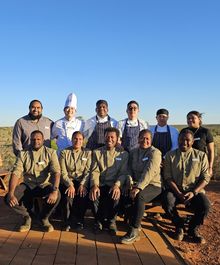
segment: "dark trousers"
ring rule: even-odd
[[[88,192],[87,195],[84,197],[80,197],[79,195],[75,194],[74,198],[71,198],[66,195],[65,192],[67,188],[65,185],[60,185],[60,188],[62,196],[61,205],[63,214],[64,222],[69,225],[71,224],[71,221],[73,217],[75,217],[77,221],[83,222],[84,220],[85,213],[87,209],[88,205],[88,200],[89,202],[88,196]],[[80,185],[80,183],[76,181],[74,181],[74,186],[76,193]]]
[[[34,202],[34,198],[42,198],[43,202],[42,206],[42,210],[40,213],[40,219],[42,219],[49,218],[52,212],[54,211],[60,200],[60,193],[58,190],[58,198],[55,204],[48,204],[47,201],[49,194],[53,191],[51,185],[49,185],[43,188],[39,187],[33,188],[35,189],[30,189],[26,184],[22,183],[20,185],[16,187],[15,192],[14,194],[17,199],[19,203],[19,205],[15,205],[15,206],[11,208],[17,213],[23,216],[23,217],[32,216],[32,210]],[[7,196],[6,194],[5,201],[8,206],[7,200]]]
[[[210,208],[210,203],[208,199],[204,193],[198,193],[197,195],[193,197],[188,205],[188,206],[194,213],[194,215],[191,220],[189,225],[189,229],[193,229],[197,226],[203,224],[204,218],[208,215]],[[184,220],[180,217],[176,208],[176,205],[181,202],[173,192],[169,190],[165,190],[163,194],[163,207],[166,212],[170,217],[175,226],[179,228],[183,228],[184,226]]]
[[[96,221],[98,221],[102,223],[106,220],[110,221],[108,222],[115,221],[118,213],[119,204],[119,200],[114,200],[110,197],[112,197],[112,193],[109,193],[111,187],[107,186],[103,186],[101,187],[100,188],[100,197],[96,200],[93,202],[94,208],[95,217]]]
[[[153,185],[149,185],[146,187],[136,195],[136,196],[133,203],[131,213],[132,213],[131,222],[131,226],[135,228],[137,228],[140,226],[141,222],[145,209],[145,203],[148,203],[155,199],[155,198],[161,194],[161,188]]]

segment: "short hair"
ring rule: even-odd
[[[34,130],[36,131],[31,132],[31,138],[34,134],[38,134],[37,133],[41,134],[44,139],[44,135],[43,132],[39,130]]]
[[[201,119],[203,114],[204,113],[201,113],[197,111],[193,110],[193,111],[188,112],[187,117],[190,115],[196,115],[197,117]]]
[[[152,139],[152,132],[148,129],[144,129],[140,131],[139,134],[138,138],[142,137],[145,133],[151,134],[150,135]]]
[[[180,133],[179,132],[179,137],[178,137],[179,139],[182,135],[191,134],[191,135],[194,140],[194,133],[190,130],[186,128],[187,129],[182,129]]]
[[[139,109],[139,105],[137,101],[133,100],[129,101],[127,105],[127,110],[129,108],[131,104],[136,104],[138,107]]]
[[[43,107],[43,106],[41,102],[42,101],[40,101],[36,99],[32,100],[29,104],[29,109],[30,109],[33,103],[36,102],[40,103],[42,109]]]
[[[75,135],[80,134],[83,138],[83,140],[85,136],[84,135],[81,131],[77,131],[73,132],[72,136],[72,140],[75,136]]]
[[[109,127],[105,129],[104,134],[105,135],[110,132],[115,132],[118,139],[120,135],[120,134],[119,130],[117,128],[113,127]]]
[[[98,107],[102,104],[105,104],[108,108],[108,104],[106,100],[101,99],[96,102],[96,107]]]
[[[166,109],[162,108],[162,109],[157,110],[156,115],[157,116],[161,114],[169,116],[169,111]]]

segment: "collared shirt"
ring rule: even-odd
[[[161,187],[161,174],[160,176],[161,162],[162,158],[161,157],[161,152],[156,148],[152,146],[146,149],[138,148],[137,148],[133,150],[130,152],[129,161],[129,165],[131,173],[132,180],[134,181],[136,187],[142,190],[147,186],[150,184],[159,187]]]
[[[108,121],[108,116],[109,118],[108,114],[105,118],[101,118],[97,116],[95,116],[85,121],[85,126],[84,124],[83,132],[86,138],[88,139],[92,134],[94,130],[97,123],[97,121],[101,123],[104,123]],[[110,117],[110,121],[111,127],[115,127],[116,129],[118,122],[116,120]]]
[[[178,141],[179,131],[174,127],[169,125],[171,139],[172,147],[171,145],[171,150],[174,150],[178,148]],[[157,132],[160,133],[166,132],[168,131],[167,126],[168,125],[166,125],[162,127],[158,125],[157,124]],[[156,126],[150,126],[150,129],[152,133],[152,138],[153,140],[154,132],[155,132],[155,128]]]
[[[127,126],[134,127],[138,126],[138,122],[139,120],[140,130],[140,131],[144,129],[147,129],[148,127],[148,123],[141,119],[136,120],[134,121],[127,119],[122,119],[124,120],[120,120],[118,123],[117,129],[118,128],[120,133],[120,137],[122,137],[126,122],[127,122]]]
[[[69,148],[62,150],[60,155],[61,175],[61,180],[68,188],[73,182],[74,180],[78,181],[81,185],[88,186],[89,178],[91,163],[91,151],[90,151],[86,149],[82,149],[77,151],[72,148],[74,147],[69,147]]]
[[[25,151],[21,151],[18,156],[12,171],[17,177],[21,177],[23,173],[24,183],[32,189],[36,187],[44,187],[50,184],[51,177],[52,179],[56,173],[60,173],[60,167],[56,151],[48,147],[42,146],[39,150],[35,151],[30,148],[29,150]]]
[[[119,187],[123,186],[123,185],[128,177],[128,153],[119,148],[115,148],[112,150],[108,150],[105,146],[100,148],[93,151],[92,158],[91,181],[91,186],[96,185],[101,186],[108,185],[106,186],[111,186],[115,184],[119,186]]]
[[[43,144],[50,148],[51,130],[53,123],[53,121],[46,117],[42,117],[36,122],[31,119],[29,115],[27,115],[17,120],[14,126],[13,133],[13,150],[15,155],[17,156],[20,150],[26,150],[30,145],[30,136],[32,132],[36,130],[40,130],[43,134],[45,140]]]
[[[82,121],[74,117],[69,121],[64,117],[55,122],[52,128],[52,138],[55,138],[58,149],[58,155],[60,154],[61,150],[62,150],[70,146],[72,146],[72,134],[76,131],[82,131],[83,123]]]
[[[210,180],[209,167],[207,155],[203,152],[192,148],[186,152],[182,152],[178,149],[169,152],[165,155],[164,168],[164,177],[165,181],[169,180],[173,180],[181,191],[190,191],[194,189],[200,181],[204,181],[208,183]]]

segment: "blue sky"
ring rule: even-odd
[[[109,102],[109,115],[117,119],[122,119],[126,117],[126,104],[133,99],[137,100],[140,104],[140,117],[154,125],[156,109],[167,108],[170,112],[169,124],[186,124],[186,113],[192,110],[197,110],[204,113],[203,122],[207,124],[220,123],[220,0],[214,0],[132,0],[65,0],[59,1],[39,0],[35,1],[25,0],[0,1],[0,87],[1,91],[0,118],[0,126],[12,126],[18,118],[28,113],[28,106],[30,101],[36,98],[42,101],[44,108],[44,115],[56,120],[63,116],[63,108],[66,97],[70,92],[75,92],[78,98],[78,115],[88,118],[95,114],[95,102],[102,98]]]

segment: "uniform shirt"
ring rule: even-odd
[[[204,152],[191,148],[186,152],[182,152],[178,149],[168,152],[165,157],[164,166],[164,177],[165,181],[169,180],[173,180],[181,191],[192,191],[197,185],[200,181],[204,181],[208,183],[210,180],[209,167],[207,155]]]
[[[30,149],[26,151],[21,151],[18,156],[12,171],[18,178],[23,174],[24,180],[23,182],[31,189],[33,189],[36,187],[40,187],[42,188],[50,184],[50,182],[56,173],[60,173],[60,167],[57,155],[55,150],[44,146],[42,146],[39,150],[35,151],[35,150]]]
[[[208,153],[207,150],[207,144],[214,142],[213,136],[212,135],[209,129],[205,128],[200,126],[199,128],[190,128],[188,127],[181,130],[183,130],[187,129],[193,132],[194,134],[194,142],[192,147],[201,151]]]
[[[86,121],[85,120],[85,125],[83,131],[84,134],[87,139],[91,136],[94,130],[98,120],[99,123],[104,123],[108,121],[108,116],[109,118],[108,114],[105,118],[102,118],[98,116],[95,116],[91,118]],[[111,127],[115,127],[116,129],[118,122],[116,120],[110,117],[110,121]]]
[[[145,121],[141,119],[135,120],[134,121],[127,119],[123,119],[125,120],[121,120],[118,122],[118,126],[117,127],[120,133],[120,137],[122,137],[126,122],[127,120],[127,126],[132,127],[134,127],[138,126],[138,122],[139,120],[140,127],[140,131],[144,129],[147,129],[148,127],[147,121],[146,123]]]
[[[159,187],[161,187],[161,177],[160,172],[161,162],[162,158],[161,153],[158,149],[152,146],[151,147],[146,149],[138,148],[135,149],[130,152],[129,161],[129,166],[131,173],[132,180],[134,181],[135,187],[136,187],[142,190],[147,186],[151,184],[152,185]]]
[[[115,148],[112,150],[107,150],[105,146],[104,146],[93,151],[92,158],[91,181],[91,187],[95,185],[102,186],[106,185],[108,186],[112,186],[115,184],[119,186],[119,187],[123,186],[123,185],[128,177],[128,153],[120,148]]]
[[[174,127],[169,125],[170,132],[171,138],[171,144],[172,142],[171,150],[174,150],[178,148],[178,141],[179,131]],[[162,127],[158,125],[157,124],[157,132],[160,133],[167,132],[167,125],[166,125]],[[152,140],[154,135],[155,129],[156,126],[150,126],[150,129],[152,133]]]
[[[68,188],[71,184],[72,186],[73,181],[78,181],[81,185],[88,186],[91,162],[91,151],[84,149],[79,150],[77,151],[72,148],[74,147],[69,147],[69,148],[62,150],[60,155],[61,175],[61,180]]]
[[[17,120],[14,126],[13,133],[13,150],[15,155],[17,156],[20,150],[26,150],[30,145],[30,136],[32,132],[36,130],[40,130],[43,133],[45,141],[43,144],[50,148],[51,130],[53,123],[49,118],[43,116],[36,122],[31,119],[29,115],[27,115]]]
[[[52,138],[56,138],[56,142],[58,149],[58,155],[60,154],[61,150],[62,150],[70,146],[72,146],[72,134],[76,131],[82,131],[83,123],[82,121],[74,117],[69,121],[64,117],[55,122],[52,128]]]

